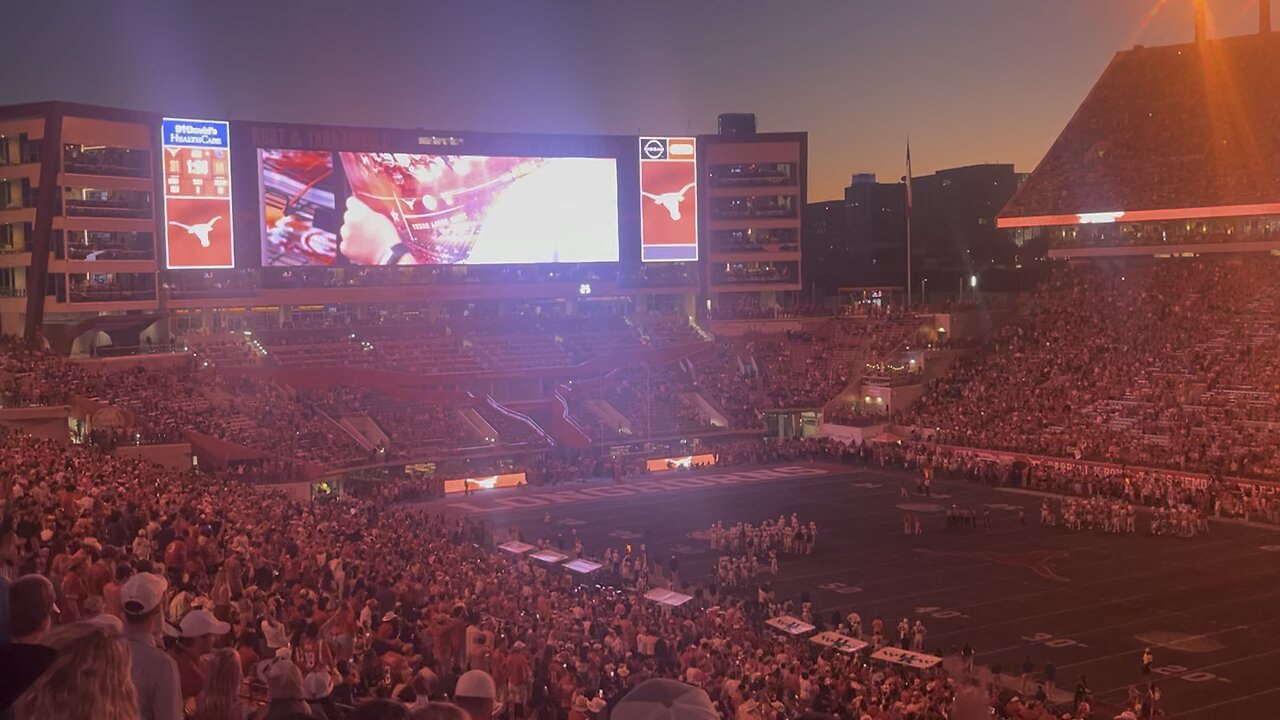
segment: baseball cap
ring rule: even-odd
[[[332,678],[328,672],[319,671],[315,671],[305,676],[303,683],[304,697],[308,700],[320,700],[330,695],[333,690],[333,685]]]
[[[492,700],[496,698],[496,684],[490,674],[482,670],[471,670],[459,676],[454,695],[460,698],[478,698]]]
[[[132,576],[121,586],[120,593],[121,607],[127,615],[143,615],[152,611],[162,602],[164,594],[168,587],[168,582],[162,577],[153,573],[140,572]]]
[[[223,635],[229,632],[231,628],[230,624],[219,620],[208,610],[199,609],[188,612],[176,625],[177,633],[169,633],[184,638],[196,638],[208,635]]]

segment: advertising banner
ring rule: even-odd
[[[696,138],[687,137],[641,137],[639,141],[639,161],[640,169],[642,262],[697,261],[698,255]]]
[[[715,456],[711,454],[701,454],[697,455],[650,459],[645,462],[648,472],[661,472],[682,469],[690,469],[696,466],[709,466],[714,464]]]
[[[444,481],[444,493],[449,494],[515,487],[525,483],[526,473],[511,473],[506,474],[481,477],[449,480]]]

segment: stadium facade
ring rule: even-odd
[[[336,312],[367,319],[391,305],[443,306],[451,303],[626,300],[635,308],[707,314],[720,303],[791,304],[801,289],[800,215],[806,199],[807,134],[735,132],[693,138],[498,134],[165,118],[156,114],[60,102],[0,107],[0,331],[42,337],[63,354],[84,354],[95,341],[121,348],[156,345],[185,332],[229,326],[277,327]]]

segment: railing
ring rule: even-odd
[[[485,401],[487,405],[497,412],[513,420],[526,424],[533,432],[550,446],[556,446],[555,441],[535,422],[528,416],[509,409],[498,403],[490,396],[485,396]]]
[[[135,219],[151,219],[153,209],[149,206],[140,206],[104,201],[67,200],[64,204],[66,216],[83,217],[93,217]]]
[[[112,302],[135,301],[150,301],[155,300],[157,296],[155,290],[102,290],[92,291],[72,289],[68,293],[69,301],[74,302]]]
[[[86,162],[71,160],[66,160],[63,165],[66,173],[137,178],[149,178],[151,174],[150,168],[145,166],[137,167],[133,166]]]

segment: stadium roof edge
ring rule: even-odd
[[[1038,224],[1069,224],[1064,220],[1042,223],[1041,219],[1088,213],[1129,210],[1126,221],[1133,220],[1133,208],[1171,213],[1179,219],[1193,217],[1187,210],[1280,202],[1279,102],[1280,33],[1243,35],[1153,47],[1136,47],[1117,51],[1028,178],[997,214],[998,227],[1026,227]],[[1150,178],[1184,177],[1197,166],[1205,169],[1191,182],[1153,192]],[[1215,167],[1241,168],[1228,182],[1216,182]],[[1236,211],[1219,211],[1210,216],[1219,217],[1244,214]]]

